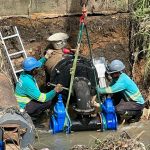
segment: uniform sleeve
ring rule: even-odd
[[[25,85],[24,86],[24,91],[25,89],[26,93],[24,93],[32,99],[36,100],[40,102],[44,102],[49,101],[53,99],[55,97],[56,93],[54,90],[49,91],[51,92],[45,93],[40,92],[40,90],[39,89],[33,81],[31,81],[31,82]]]
[[[99,93],[104,94],[109,94],[116,93],[122,91],[126,89],[126,85],[125,84],[122,80],[119,80],[114,84],[105,88],[99,88],[97,89]]]
[[[47,59],[44,57],[42,58],[39,60],[38,60],[41,64],[41,66],[39,67],[41,67],[45,64]]]

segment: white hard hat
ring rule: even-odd
[[[51,42],[56,41],[60,41],[67,40],[69,38],[68,34],[60,32],[58,33],[52,34],[47,40]]]
[[[110,73],[108,74],[112,73],[119,72],[125,69],[125,66],[122,61],[118,60],[113,60],[107,67],[107,73]]]
[[[63,33],[59,32],[61,33],[56,33],[50,36],[47,40],[51,42],[54,48],[55,49],[59,49],[64,48],[67,44],[67,39],[70,37],[65,33]]]

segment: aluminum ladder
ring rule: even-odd
[[[18,77],[17,74],[22,72],[23,70],[22,68],[18,69],[17,70],[12,62],[12,58],[14,59],[15,57],[20,56],[20,57],[23,56],[23,58],[27,58],[27,55],[25,49],[23,45],[23,43],[19,34],[18,30],[16,26],[12,27],[8,27],[7,33],[5,34],[8,34],[4,36],[2,35],[3,33],[4,32],[0,31],[0,35],[1,41],[3,45],[3,47],[7,56],[8,60],[8,61],[10,64],[13,74],[13,76],[16,83],[18,81]],[[11,41],[15,40],[17,41],[17,45],[21,46],[20,47],[17,52],[9,53],[9,49],[7,47],[6,40],[8,41],[7,43],[11,42]],[[8,31],[11,30],[10,32]],[[10,35],[11,34],[13,35]]]

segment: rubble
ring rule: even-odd
[[[115,137],[117,136],[111,135],[108,137],[107,137],[103,140],[101,140],[95,137],[93,137],[95,140],[93,145],[89,147],[84,145],[75,145],[69,150],[146,150],[146,148],[144,144],[142,142],[138,141],[138,139],[141,134],[136,137],[137,138],[132,138],[125,132],[124,132],[118,137],[120,138]]]

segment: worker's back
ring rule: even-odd
[[[121,74],[118,80],[116,81],[115,85],[117,85],[121,84],[124,88],[123,93],[127,100],[131,99],[131,100],[135,101],[140,104],[144,104],[144,100],[139,90],[139,89],[134,81],[128,76],[124,73],[121,73]]]
[[[28,91],[30,86],[32,85],[30,84],[35,85],[36,85],[36,81],[34,79],[31,75],[27,74],[24,72],[20,75],[20,76],[19,80],[16,85],[15,93],[21,96],[26,96],[27,95],[27,91]]]

